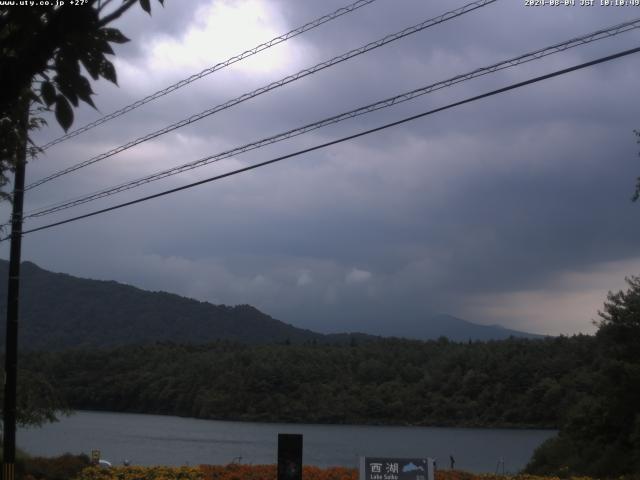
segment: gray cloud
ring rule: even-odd
[[[151,202],[25,237],[24,257],[51,269],[94,278],[115,279],[151,289],[162,289],[218,303],[250,303],[285,321],[322,331],[357,330],[386,333],[436,312],[543,333],[587,331],[607,290],[620,287],[623,276],[635,273],[639,260],[637,206],[629,201],[639,166],[633,128],[637,128],[640,109],[632,96],[638,79],[635,56],[461,107],[364,138]],[[93,191],[223,150],[628,19],[631,9],[596,7],[525,8],[521,2],[503,1],[307,78],[29,192],[26,209]],[[30,181],[335,55],[455,7],[450,2],[380,1],[262,54],[256,63],[229,68],[82,136],[55,147],[28,166]],[[259,13],[224,33],[236,42],[251,36],[290,29],[341,6],[341,2],[253,1],[247,10],[245,2],[202,2],[170,2],[150,18],[137,11],[119,25],[134,41],[118,51],[120,89],[103,83],[96,85],[98,107],[105,113],[222,59],[206,57],[232,49],[206,30],[207,7]],[[123,201],[320,143],[634,45],[640,34],[633,32],[437,92],[431,95],[132,191],[116,198]],[[44,142],[62,133],[53,120],[39,138]],[[77,112],[77,126],[100,114],[86,107]],[[115,198],[78,208],[77,214],[115,203]]]

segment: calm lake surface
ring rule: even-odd
[[[439,468],[449,468],[449,454],[454,455],[456,468],[476,472],[494,472],[500,457],[504,458],[505,471],[517,472],[526,465],[536,447],[556,432],[547,430],[471,429],[461,428],[397,427],[253,423],[204,420],[165,416],[80,411],[69,417],[63,417],[60,422],[39,428],[20,429],[17,433],[17,445],[33,455],[53,456],[68,452],[89,454],[92,449],[100,449],[103,458],[117,464],[128,458],[132,464],[145,465],[163,464],[169,465],[227,464],[240,456],[243,464],[270,464],[277,462],[277,433],[300,433],[304,435],[303,462],[309,465],[358,467],[358,456],[435,457]]]

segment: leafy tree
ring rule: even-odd
[[[40,373],[29,370],[22,369],[18,371],[18,379],[19,377],[17,396],[17,423],[21,425],[34,425],[39,426],[48,422],[52,422],[57,420],[57,415],[68,413],[67,405],[60,395],[56,388]],[[0,388],[0,407],[3,403],[3,390]]]
[[[626,279],[629,287],[626,291],[610,292],[604,306],[604,311],[599,313],[601,319],[597,336],[603,356],[599,388],[597,392],[606,423],[598,436],[615,449],[612,460],[615,464],[613,473],[640,472],[640,277],[633,276]]]
[[[24,142],[29,130],[41,127],[45,122],[37,115],[44,110],[54,110],[57,121],[67,131],[73,123],[73,107],[77,107],[81,101],[95,107],[91,97],[93,93],[89,79],[83,73],[81,66],[93,80],[105,79],[117,84],[116,70],[107,56],[114,54],[111,44],[125,43],[129,40],[117,29],[108,26],[137,3],[147,12],[151,12],[150,0],[124,0],[118,6],[114,0],[87,0],[83,5],[39,6],[0,6],[0,106],[0,188],[8,183],[7,173],[16,165],[18,146]],[[31,157],[37,152],[36,146],[31,142]],[[27,109],[30,113],[31,119],[24,119]],[[165,0],[158,0],[162,5]]]
[[[628,291],[620,291],[616,293],[609,292],[603,311],[598,313],[601,319],[598,325],[597,337],[601,342],[607,355],[611,358],[626,362],[637,362],[640,349],[640,277],[633,276],[625,280],[629,286]]]
[[[53,110],[57,120],[66,132],[73,123],[73,107],[78,107],[81,101],[94,107],[91,84],[81,68],[94,80],[103,78],[117,84],[116,70],[107,56],[114,54],[112,45],[129,41],[119,30],[108,26],[137,3],[147,12],[151,12],[150,0],[125,0],[118,4],[113,0],[87,0],[83,5],[63,4],[58,6],[18,5],[0,7],[0,189],[9,182],[7,175],[21,160],[22,146],[28,141],[31,145],[30,153],[33,157],[38,149],[29,138],[29,132],[45,124],[39,116],[43,111]],[[63,406],[56,392],[44,377],[20,371],[18,386],[18,424],[39,424],[55,420],[55,415]],[[0,191],[0,197],[9,198],[6,193]]]
[[[569,413],[557,437],[543,444],[536,452],[528,470],[533,473],[587,474],[602,477],[610,477],[640,471],[640,277],[626,278],[629,288],[625,291],[608,294],[603,311],[599,312],[600,320],[596,337],[597,370],[593,376],[592,391],[586,393]]]

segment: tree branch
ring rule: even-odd
[[[102,12],[106,6],[108,6],[114,0],[106,0],[101,3],[99,9],[98,7],[98,12]]]
[[[102,27],[108,24],[114,20],[118,18],[133,6],[138,0],[126,0],[120,7],[110,14],[104,17],[98,22],[98,27]]]

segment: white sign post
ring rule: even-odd
[[[434,480],[435,461],[431,458],[405,458],[373,457],[360,457],[359,476],[359,480]]]

